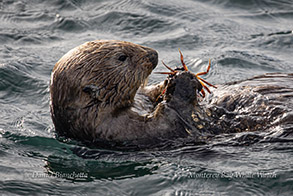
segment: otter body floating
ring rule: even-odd
[[[157,64],[158,60],[157,52],[153,49],[128,42],[118,41],[107,41],[99,40],[86,43],[70,51],[61,58],[56,64],[52,73],[50,88],[51,101],[50,105],[52,118],[58,135],[68,137],[96,145],[112,144],[119,145],[140,145],[144,144],[157,143],[162,140],[181,137],[186,137],[192,133],[192,130],[196,131],[196,127],[188,122],[191,115],[196,112],[195,107],[199,107],[196,96],[197,90],[202,88],[200,83],[197,78],[188,72],[180,74],[172,79],[167,88],[167,92],[164,99],[161,103],[155,103],[156,98],[160,95],[161,91],[166,87],[166,84],[161,84],[149,87],[141,87],[145,83],[148,77]]]
[[[198,92],[202,91],[202,79],[186,70],[178,71],[162,83],[152,86],[145,86],[148,77],[156,66],[158,62],[158,55],[156,51],[150,48],[128,42],[118,41],[96,40],[81,45],[71,50],[58,61],[53,69],[50,86],[50,107],[52,119],[58,136],[63,136],[75,139],[91,145],[106,147],[126,146],[145,147],[158,145],[166,141],[195,142],[205,142],[209,138],[217,134],[246,131],[267,130],[277,126],[286,125],[292,121],[293,74],[274,74],[257,77],[249,80],[221,86],[214,92],[209,101],[199,104],[197,98]],[[162,95],[161,101],[157,102],[157,98]],[[270,83],[278,80],[282,81],[279,83]],[[277,101],[282,99],[282,103]]]

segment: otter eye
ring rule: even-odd
[[[123,62],[124,61],[128,58],[127,57],[126,55],[121,55],[118,59],[118,60]]]

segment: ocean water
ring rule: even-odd
[[[193,72],[204,71],[210,58],[213,66],[205,79],[214,84],[220,84],[249,78],[256,75],[276,72],[293,73],[293,2],[289,0],[186,0],[179,1],[125,0],[118,1],[110,0],[52,0],[48,1],[32,0],[0,0],[0,178],[0,195],[79,195],[84,194],[93,195],[293,195],[293,138],[248,144],[230,145],[221,144],[213,145],[192,145],[168,150],[120,151],[96,149],[86,156],[78,156],[75,150],[78,145],[75,141],[66,140],[60,141],[55,138],[54,127],[50,117],[49,106],[49,84],[51,71],[55,63],[70,49],[87,41],[98,39],[109,39],[124,40],[151,47],[158,50],[160,60],[173,67],[180,64],[178,48],[183,52],[186,63]],[[152,74],[149,81],[151,84],[164,80],[165,76]],[[166,70],[160,62],[155,71]],[[89,151],[85,146],[82,150]]]

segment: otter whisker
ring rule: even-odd
[[[147,78],[145,80],[141,82],[141,87],[143,87],[147,86],[149,77],[145,77]]]

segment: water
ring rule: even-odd
[[[271,72],[293,72],[293,22],[293,4],[291,0],[274,1],[270,0],[227,0],[193,1],[189,0],[177,1],[153,1],[149,0],[135,1],[102,1],[79,0],[26,1],[0,0],[0,168],[0,194],[43,194],[74,195],[85,194],[108,195],[263,195],[291,195],[293,191],[293,148],[292,139],[261,142],[256,142],[251,144],[229,145],[229,141],[217,144],[185,146],[178,149],[142,151],[138,152],[81,149],[75,148],[79,145],[69,140],[59,141],[55,139],[54,130],[49,111],[49,92],[48,88],[51,70],[58,59],[70,49],[87,41],[98,39],[110,39],[125,40],[155,48],[159,53],[159,59],[172,66],[180,65],[178,47],[183,52],[186,62],[193,72],[205,70],[209,57],[212,61],[212,69],[205,78],[213,84],[221,84],[251,77],[255,75]],[[151,75],[150,83],[162,81],[165,76],[159,75]],[[155,71],[166,70],[160,62]],[[91,152],[83,156],[84,151]],[[253,135],[242,133],[247,137]]]

